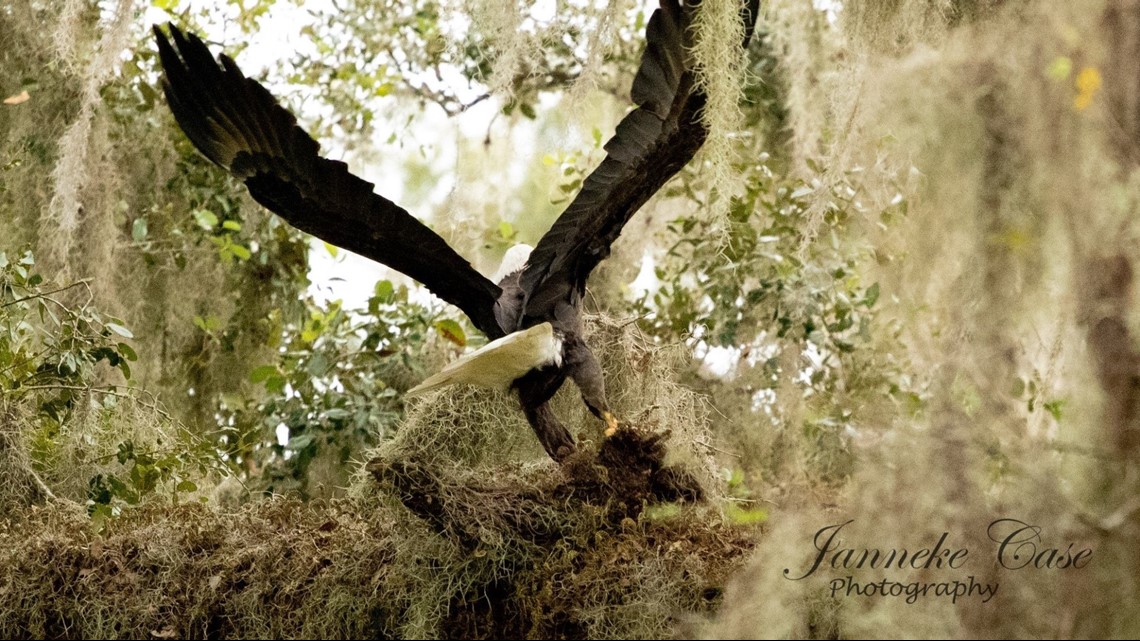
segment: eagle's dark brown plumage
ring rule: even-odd
[[[320,157],[318,144],[296,124],[296,119],[257,82],[245,77],[231,59],[222,54],[219,65],[199,38],[169,25],[170,37],[154,28],[165,76],[163,84],[169,105],[185,134],[204,155],[244,181],[254,199],[298,228],[325,241],[387,265],[420,282],[441,299],[460,308],[487,337],[494,339],[543,323],[550,323],[561,344],[561,360],[533,369],[513,382],[525,414],[549,455],[559,461],[574,450],[573,438],[552,413],[548,401],[569,376],[574,380],[590,410],[612,428],[617,424],[606,403],[601,368],[582,338],[580,307],[588,277],[637,210],[691,159],[708,134],[698,115],[706,102],[692,62],[692,17],[700,4],[663,0],[646,25],[647,44],[630,93],[637,107],[622,120],[605,146],[607,157],[584,181],[582,189],[530,254],[525,267],[495,283],[482,276],[444,240],[396,204],[373,192],[374,185],[351,174],[344,163]],[[758,10],[758,0],[747,0],[742,11],[748,45]]]

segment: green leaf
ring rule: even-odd
[[[157,97],[157,93],[153,87],[148,83],[142,83],[137,86],[143,98],[145,109],[140,109],[140,111],[145,111],[153,106]]]
[[[234,231],[236,232],[241,230],[241,225],[238,221],[232,220],[227,220],[222,223],[222,227],[227,230]]]
[[[200,329],[208,333],[210,333],[221,328],[222,324],[220,318],[210,315],[205,317],[199,316],[195,316],[193,320],[194,324]]]
[[[339,252],[339,248],[327,242],[323,242],[324,247],[331,257],[336,258]]]
[[[192,492],[197,490],[198,486],[193,482],[189,480],[183,480],[176,485],[175,490],[178,492]]]
[[[866,290],[864,297],[863,304],[868,308],[872,307],[877,301],[880,295],[880,287],[878,281]]]
[[[131,483],[137,490],[137,495],[140,499],[142,495],[152,492],[157,484],[159,473],[152,465],[147,465],[136,463],[132,468],[130,474]],[[128,498],[128,502],[137,502],[138,499],[132,501]]]
[[[268,392],[278,394],[283,392],[286,386],[287,381],[282,375],[274,374],[267,378],[265,382],[265,387]]]
[[[436,322],[433,326],[443,337],[461,347],[465,346],[467,342],[464,331],[459,323],[451,319],[444,319]]]
[[[120,464],[125,464],[128,460],[132,460],[135,456],[134,451],[134,443],[130,440],[120,442],[118,446],[117,459]]]
[[[1044,403],[1043,407],[1051,414],[1056,421],[1060,421],[1062,417],[1064,405],[1067,403],[1064,399],[1058,399]]]
[[[1015,398],[1020,398],[1024,394],[1026,387],[1024,379],[1019,377],[1015,378],[1011,386],[1010,394]]]
[[[1068,79],[1071,74],[1073,66],[1072,60],[1067,57],[1061,56],[1054,59],[1048,66],[1046,70],[1046,74],[1053,79],[1057,81],[1063,81]]]
[[[103,532],[106,528],[108,521],[113,518],[113,513],[110,505],[103,503],[97,503],[89,507],[92,528],[95,532],[99,533]]]
[[[306,448],[313,444],[315,437],[314,433],[306,432],[291,438],[286,446],[287,449],[294,450],[301,450]]]
[[[565,184],[559,185],[560,191],[567,194],[576,190],[580,187],[582,183],[582,179],[575,179],[575,180]]]
[[[311,357],[306,370],[313,377],[318,378],[325,375],[329,368],[328,358],[324,354],[316,353]]]
[[[218,217],[212,212],[202,209],[197,209],[192,212],[197,224],[205,230],[209,231],[218,225]]]
[[[129,344],[119,342],[117,345],[118,350],[126,360],[133,361],[137,361],[138,359],[137,354]]]
[[[763,523],[768,519],[768,515],[767,511],[761,508],[742,508],[734,504],[729,504],[726,513],[732,525],[745,526],[757,525]]]
[[[394,291],[394,287],[391,281],[385,280],[379,280],[374,287],[374,297],[385,303],[391,302]]]
[[[506,221],[501,221],[498,227],[499,233],[502,239],[509,240],[513,238],[515,234],[512,224]]]
[[[107,481],[113,495],[130,503],[134,504],[138,502],[138,494],[129,487],[121,480],[114,476],[108,476]],[[134,473],[132,469],[132,475]]]
[[[267,380],[271,376],[278,373],[277,365],[264,365],[254,369],[250,374],[249,379],[252,383],[260,383]]]
[[[112,331],[117,334],[126,338],[134,338],[133,333],[129,329],[113,322],[109,322],[105,324],[106,328]]]
[[[250,250],[244,246],[239,244],[234,244],[229,247],[230,252],[240,260],[248,260],[251,256]]]
[[[132,225],[132,237],[135,242],[143,242],[148,234],[148,228],[146,220],[143,218],[136,218]]]

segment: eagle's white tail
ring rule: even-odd
[[[510,334],[454,361],[446,366],[439,372],[407,392],[407,396],[417,395],[442,387],[455,384],[469,384],[502,389],[507,389],[512,382],[532,369],[552,364],[561,365],[561,340],[555,337],[550,323],[543,323],[527,329]]]

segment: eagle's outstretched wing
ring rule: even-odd
[[[437,296],[461,309],[477,327],[494,339],[504,334],[492,313],[500,288],[483,276],[434,232],[397,205],[372,191],[374,186],[350,173],[344,163],[320,157],[318,144],[297,125],[295,117],[277,103],[271,94],[256,81],[246,78],[230,58],[220,55],[220,67],[200,39],[170,26],[172,43],[158,27],[154,29],[166,77],[163,84],[169,105],[183,131],[203,154],[244,181],[254,199],[298,228],[325,241],[391,267],[424,284]]]
[[[707,98],[697,86],[691,55],[692,37],[689,27],[697,3],[681,4],[680,0],[661,0],[661,6],[652,14],[646,29],[647,44],[630,93],[637,107],[619,123],[614,136],[606,143],[607,158],[585,179],[582,189],[531,253],[519,284],[526,295],[524,317],[547,318],[558,301],[570,298],[574,291],[581,292],[592,269],[609,254],[610,247],[632,215],[695,155],[708,134],[699,117]],[[745,22],[745,47],[751,37],[758,11],[759,0],[748,0],[741,16]]]

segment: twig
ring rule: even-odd
[[[58,384],[54,385],[34,385],[22,386],[21,389],[40,390],[49,390],[58,389],[80,391],[93,392],[134,400],[138,400],[132,395],[114,390],[111,390],[92,387],[73,385]]]
[[[698,439],[694,439],[695,443],[710,450],[729,456],[731,456],[739,459],[743,457],[741,454],[717,448],[709,443]]]
[[[68,285],[57,289],[39,293],[10,301],[0,306],[1,309],[21,302],[38,298],[44,298],[62,307],[67,307],[49,297],[50,295],[67,290],[80,285],[88,286],[90,279],[82,279]]]
[[[138,404],[157,413],[163,418],[177,425],[179,429],[193,436],[197,436],[178,422],[166,411],[158,406],[158,398],[148,390],[120,385],[114,385],[110,387],[126,387],[135,393],[126,393],[115,390],[86,386],[59,384],[52,385],[25,385],[19,389],[45,390],[61,389],[99,393],[133,401]],[[135,394],[144,394],[150,398],[150,403],[145,402]]]
[[[619,329],[623,329],[628,326],[634,324],[647,318],[648,317],[648,313],[640,315],[634,316],[627,320],[621,323],[618,327]]]
[[[26,471],[41,493],[49,500],[57,503],[59,499],[39,476],[31,466],[24,466]]]
[[[458,111],[460,113],[466,112],[468,110],[483,101],[491,97],[492,93],[488,92],[477,97],[470,102],[462,105]]]

